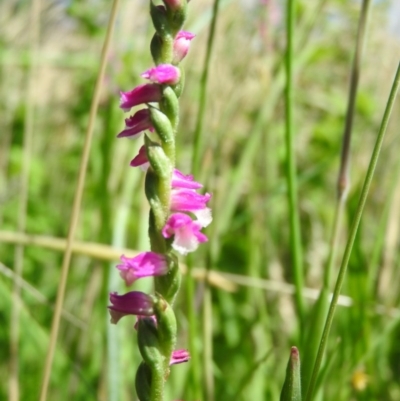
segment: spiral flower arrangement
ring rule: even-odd
[[[137,315],[138,348],[143,359],[136,373],[136,391],[140,401],[163,401],[164,386],[169,374],[171,365],[187,361],[190,354],[185,350],[176,350],[177,325],[172,306],[180,286],[181,279],[176,252],[184,255],[197,249],[198,245],[208,239],[200,230],[212,222],[211,212],[207,205],[211,195],[197,193],[202,185],[175,168],[175,140],[179,122],[179,98],[183,90],[184,76],[180,63],[187,53],[194,34],[181,30],[187,15],[187,0],[163,0],[164,5],[156,5],[150,0],[150,14],[156,31],[152,39],[150,48],[155,65],[140,75],[150,82],[141,85],[128,92],[121,92],[120,107],[128,113],[133,106],[143,105],[147,106],[125,120],[125,126],[117,137],[137,138],[144,132],[144,144],[130,163],[131,167],[139,167],[146,171],[145,193],[150,205],[149,225],[150,251],[144,252],[133,258],[121,256],[121,263],[117,267],[127,286],[142,277],[154,276],[154,294],[132,291],[122,295],[111,293],[109,309],[112,323],[117,323],[123,316]]]

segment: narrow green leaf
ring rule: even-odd
[[[282,390],[281,394],[280,401],[301,401],[301,390],[300,367],[300,358],[298,349],[296,347],[292,347],[288,364],[286,372],[286,376],[284,384]]]

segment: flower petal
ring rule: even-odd
[[[118,295],[116,292],[110,293],[110,300],[111,304],[108,308],[110,312],[111,318],[111,323],[116,324],[123,316],[130,315],[135,315],[150,316],[154,314],[154,298],[151,296],[142,292],[137,291],[133,291],[127,293],[123,295]]]
[[[178,252],[185,255],[196,250],[199,244],[208,240],[204,234],[200,232],[201,227],[202,227],[200,223],[191,219],[188,215],[181,213],[174,213],[169,218],[162,231],[162,235],[166,238],[174,237],[172,247]]]
[[[180,69],[170,64],[161,64],[157,66],[147,70],[143,73],[141,75],[143,78],[148,79],[153,82],[160,84],[168,84],[172,85],[178,83],[180,76]]]
[[[122,264],[117,265],[117,267],[120,271],[121,277],[126,281],[126,285],[130,285],[139,278],[153,276],[165,275],[168,271],[168,265],[166,256],[152,252],[144,252],[132,258],[128,258],[123,255],[121,257]]]
[[[159,102],[161,99],[162,94],[160,85],[154,84],[144,84],[136,87],[132,90],[128,92],[120,92],[120,107],[125,111],[129,111],[133,107],[144,103]]]

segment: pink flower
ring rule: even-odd
[[[147,157],[147,153],[144,144],[139,150],[138,154],[131,160],[130,165],[130,166],[135,167],[139,167],[144,171],[146,171],[150,165]]]
[[[136,137],[143,131],[147,129],[153,130],[152,124],[150,118],[150,113],[148,109],[143,109],[138,111],[132,116],[126,119],[125,120],[125,126],[124,130],[119,133],[117,137]]]
[[[195,35],[189,32],[185,31],[180,31],[177,35],[174,40],[173,49],[173,62],[174,64],[178,64],[187,54],[189,50],[191,40],[195,37]]]
[[[161,99],[161,87],[156,84],[144,84],[139,86],[128,92],[120,92],[120,107],[125,111],[129,111],[133,107],[144,103],[159,102]]]
[[[189,361],[190,357],[189,351],[188,351],[184,349],[181,349],[173,351],[170,360],[170,366],[174,364],[178,364],[183,363]]]
[[[128,258],[123,255],[121,257],[122,264],[117,265],[117,267],[120,271],[120,275],[125,281],[126,285],[131,285],[136,280],[143,277],[165,275],[168,271],[168,265],[166,256],[152,252],[144,252],[132,258]]]
[[[110,301],[112,305],[108,307],[111,317],[111,323],[115,324],[124,316],[129,315],[133,315],[150,316],[154,314],[154,298],[147,294],[140,292],[136,291],[132,291],[127,293],[123,295],[118,295],[116,292],[110,293]]]
[[[141,75],[143,78],[151,80],[153,82],[160,84],[168,84],[172,85],[177,83],[180,78],[180,69],[170,64],[161,64],[157,66],[147,70],[143,73]]]
[[[183,173],[176,169],[174,169],[172,177],[172,182],[171,184],[172,188],[178,188],[197,189],[202,188],[202,184],[199,183],[193,180],[193,176],[191,175],[184,175]]]
[[[166,238],[174,237],[172,247],[178,252],[185,255],[189,252],[195,251],[200,243],[205,242],[209,239],[204,234],[200,232],[202,225],[197,221],[193,221],[188,215],[181,213],[173,213],[168,219],[162,230],[162,235]]]
[[[196,216],[198,221],[202,227],[206,227],[211,223],[212,219],[211,213],[211,209],[206,207],[206,203],[210,200],[211,196],[210,194],[201,195],[190,189],[172,189],[171,194],[171,210],[177,212],[191,212]]]

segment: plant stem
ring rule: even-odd
[[[354,56],[352,65],[348,97],[346,116],[342,140],[342,147],[338,177],[337,182],[337,195],[331,236],[330,241],[329,254],[326,267],[324,271],[323,286],[317,304],[321,308],[313,312],[320,317],[311,329],[313,331],[310,339],[305,340],[309,343],[305,346],[311,348],[307,351],[309,360],[303,371],[303,376],[304,384],[308,386],[309,374],[312,374],[311,369],[314,369],[318,351],[318,341],[320,341],[323,331],[323,321],[328,309],[328,296],[338,249],[343,216],[347,198],[350,188],[350,177],[351,143],[353,121],[361,64],[370,5],[370,0],[364,0],[361,8]],[[308,391],[306,386],[303,391]]]
[[[325,271],[324,282],[325,287],[329,288],[335,256],[337,250],[338,238],[340,231],[340,222],[343,214],[348,192],[350,189],[350,179],[349,174],[350,168],[352,125],[353,127],[353,119],[355,112],[355,105],[359,79],[362,58],[365,41],[366,31],[370,6],[370,0],[364,0],[361,9],[354,57],[352,65],[347,106],[345,125],[344,129],[341,156],[341,160],[337,184],[337,204],[334,217],[334,226],[331,241],[330,252],[327,267]]]
[[[34,128],[35,102],[35,94],[37,86],[36,80],[38,55],[39,51],[40,20],[41,0],[35,0],[31,2],[30,17],[30,35],[31,39],[30,44],[31,63],[28,68],[27,73],[27,93],[25,106],[24,125],[22,169],[20,179],[20,187],[17,228],[19,232],[25,231],[26,225],[29,191],[29,174],[31,162],[33,136]],[[13,282],[10,324],[10,349],[9,382],[9,401],[17,401],[20,399],[19,366],[20,319],[21,295],[21,288],[18,279],[23,277],[24,248],[24,244],[17,244],[15,248],[14,257],[14,268],[15,276]]]
[[[206,105],[206,100],[207,86],[211,56],[212,49],[214,41],[216,24],[217,20],[219,4],[219,0],[214,0],[213,8],[213,12],[207,44],[206,53],[202,75],[200,81],[200,86],[199,107],[194,135],[194,140],[192,160],[192,173],[195,177],[200,169],[200,159],[202,151],[202,130]]]
[[[302,294],[303,282],[303,262],[301,238],[299,210],[297,194],[297,186],[296,167],[294,143],[293,108],[293,94],[294,90],[293,73],[293,62],[294,58],[293,51],[293,40],[295,16],[295,0],[287,0],[287,22],[286,26],[287,42],[287,47],[285,63],[286,76],[285,97],[286,153],[286,165],[287,169],[286,173],[288,192],[289,213],[290,227],[290,246],[292,257],[292,263],[296,290],[295,294],[295,298],[298,317],[301,323],[303,322],[304,306]]]
[[[72,251],[72,246],[78,221],[87,167],[97,111],[100,99],[101,89],[104,79],[106,63],[110,46],[113,28],[116,17],[119,0],[113,0],[110,18],[108,24],[101,56],[100,66],[90,110],[88,126],[86,132],[77,186],[74,199],[65,251],[61,271],[61,277],[59,283],[55,308],[52,324],[49,344],[45,364],[40,396],[40,401],[46,401],[48,389],[54,356],[55,348],[58,335],[61,313],[63,305],[66,286]]]
[[[322,360],[325,350],[327,341],[332,324],[335,310],[341,290],[345,276],[352,249],[361,219],[372,179],[374,174],[377,162],[391,113],[400,83],[400,63],[399,63],[394,81],[391,90],[375,145],[370,162],[362,190],[354,221],[351,227],[348,241],[347,242],[332,298],[325,324],[319,347],[318,352],[309,386],[305,400],[312,401],[313,394]]]
[[[339,199],[346,198],[350,186],[349,179],[350,157],[350,153],[351,137],[356,98],[359,79],[362,56],[365,40],[365,36],[370,6],[370,0],[364,0],[361,9],[356,44],[355,53],[352,66],[350,82],[348,102],[347,106],[346,119],[344,131],[341,158],[341,163],[337,185],[338,197]]]
[[[191,355],[191,360],[189,377],[191,377],[191,383],[190,388],[192,399],[202,399],[201,373],[199,368],[200,364],[199,358],[198,335],[199,326],[198,319],[198,315],[196,309],[195,300],[196,296],[195,291],[195,281],[192,276],[193,268],[193,259],[190,254],[187,259],[187,267],[186,290],[186,294],[188,325],[188,333],[189,347]]]

